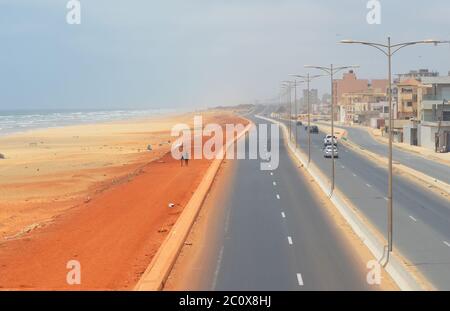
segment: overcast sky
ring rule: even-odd
[[[0,0],[0,110],[22,109],[141,108],[184,108],[247,103],[276,96],[280,81],[286,79],[289,73],[306,73],[303,64],[326,65],[332,63],[362,65],[356,74],[363,78],[384,78],[386,74],[386,58],[369,47],[341,45],[335,42],[345,38],[384,41],[389,34],[395,42],[431,38],[450,40],[450,4],[448,0],[382,0],[382,25],[370,25],[366,22],[367,0],[126,0],[82,0],[81,25],[67,25],[66,20],[66,0]],[[405,49],[394,58],[394,72],[398,73],[421,68],[429,68],[445,74],[450,70],[450,48],[447,44],[439,47],[423,46]],[[329,82],[325,80],[317,83],[321,93],[328,90]]]

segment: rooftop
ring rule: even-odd
[[[439,76],[437,77],[423,77],[422,79],[422,83],[425,84],[450,84],[450,76]]]

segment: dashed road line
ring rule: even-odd
[[[278,184],[275,182],[273,182],[273,186],[276,186]]]
[[[450,247],[450,243],[446,241],[443,241],[443,242],[446,246]]]
[[[282,218],[286,218],[286,216],[284,212],[281,212],[281,214]]]
[[[371,187],[372,187],[370,184],[366,183],[366,186],[370,188]]]
[[[352,173],[353,177],[357,177],[357,175],[353,173],[353,175]]]
[[[291,236],[289,236],[287,237],[289,245],[293,245],[293,241]]]
[[[222,248],[221,248],[217,262],[216,271],[215,269],[214,275],[212,287],[214,290],[216,289],[217,279],[220,271],[221,265],[222,260],[223,256],[224,247],[222,245]]]
[[[279,201],[280,199],[280,195],[278,193],[276,196]]]
[[[415,222],[417,222],[417,219],[412,216],[409,216],[409,218],[413,220]]]

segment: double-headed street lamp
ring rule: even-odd
[[[450,41],[427,40],[407,42],[395,44],[390,43],[392,38],[388,37],[387,44],[363,41],[345,40],[340,41],[340,43],[351,44],[360,44],[373,47],[377,49],[387,56],[388,60],[388,84],[389,120],[389,162],[388,166],[389,171],[388,180],[388,260],[389,258],[389,252],[392,252],[393,248],[393,184],[392,180],[393,174],[393,169],[392,165],[393,161],[392,145],[393,137],[393,118],[392,95],[392,56],[401,49],[410,46],[420,44],[432,44],[436,45],[440,43],[447,43]]]
[[[296,106],[297,96],[297,82],[296,80],[292,81],[290,80],[286,80],[288,81],[283,81],[283,85],[287,86],[289,95],[289,99],[288,103],[289,107],[289,138],[291,142],[292,140],[292,96],[291,92],[292,84],[294,87],[294,98],[295,104]]]
[[[332,136],[331,140],[333,143],[334,137],[334,80],[334,75],[343,70],[356,68],[360,67],[355,65],[349,66],[345,66],[335,67],[332,63],[329,67],[306,65],[305,68],[311,68],[320,70],[326,73],[326,75],[329,75],[331,79],[331,136]],[[332,160],[331,171],[332,171],[331,182],[330,196],[332,197],[335,186],[335,154],[334,145],[332,142],[331,152],[332,156]]]
[[[307,75],[303,75],[293,74],[289,75],[291,76],[303,79],[300,81],[304,83],[306,82],[307,84],[307,104],[308,124],[308,164],[310,164],[311,158],[311,141],[310,120],[310,116],[311,112],[310,105],[310,83],[313,79],[325,76],[326,75],[313,75],[311,76],[309,72]]]

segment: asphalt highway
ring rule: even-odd
[[[186,282],[190,290],[364,290],[378,289],[366,283],[366,263],[356,257],[347,240],[344,239],[320,200],[311,191],[309,180],[302,175],[281,140],[279,167],[273,171],[260,171],[260,160],[242,160],[228,161],[234,168],[232,181],[227,185],[213,188],[203,206],[203,210],[213,210],[218,213],[208,223],[207,229],[200,235],[207,236],[209,241],[205,242],[194,265],[193,273],[201,279],[195,287],[188,276]],[[255,123],[267,123],[258,119],[252,118]]]
[[[394,247],[410,261],[435,287],[442,290],[450,290],[450,201],[401,176],[394,176],[393,190],[394,194]],[[336,161],[336,187],[341,190],[362,213],[386,236],[387,220],[387,169],[378,165],[359,154],[340,144],[339,149],[339,157]],[[331,160],[323,157],[323,138],[326,133],[312,134],[312,160],[325,175],[331,177]],[[303,126],[296,126],[292,121],[293,137],[296,129],[297,131],[299,148],[306,153],[308,146],[307,132]],[[352,134],[352,139],[359,135]],[[361,140],[366,140],[361,134]],[[396,151],[397,155],[402,151]]]

